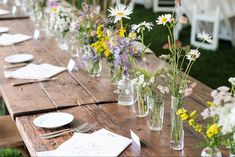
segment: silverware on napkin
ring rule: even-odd
[[[49,78],[47,79],[41,79],[28,81],[16,83],[12,83],[12,86],[17,86],[29,84],[41,82],[45,82],[50,81],[58,80],[58,78]]]
[[[76,128],[70,129],[65,129],[58,131],[53,132],[44,134],[41,134],[40,137],[42,139],[49,139],[53,138],[58,137],[67,133],[73,132],[84,133],[88,132],[89,131],[97,125],[95,124],[83,123],[85,124],[83,124],[80,126]]]
[[[43,60],[40,59],[38,60],[34,60],[33,62],[27,63],[22,63],[10,65],[4,65],[5,70],[6,69],[9,69],[21,67],[25,66],[29,64],[38,64]]]

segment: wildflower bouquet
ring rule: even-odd
[[[52,11],[50,15],[50,29],[55,33],[58,35],[62,36],[64,38],[69,31],[70,29],[70,25],[72,21],[72,19],[69,11],[62,7],[58,7],[57,9],[52,10]]]
[[[218,117],[215,113],[214,115],[215,104],[214,104],[211,102],[207,102],[207,107],[201,114],[201,115],[205,121],[206,122],[205,125],[199,124],[197,121],[199,115],[198,114],[196,111],[189,112],[183,108],[178,110],[177,113],[177,114],[183,121],[187,121],[190,127],[191,126],[197,133],[201,134],[205,141],[198,146],[205,147],[207,147],[202,151],[201,156],[203,157],[208,156],[212,157],[217,156],[218,153],[220,155],[217,157],[221,157],[221,152],[216,148],[221,145],[221,141],[220,143],[221,137],[221,128],[218,124]],[[204,114],[206,113],[207,115]]]
[[[184,145],[183,142],[184,133],[183,130],[183,123],[176,114],[177,110],[183,107],[183,103],[184,97],[188,95],[189,91],[193,91],[189,84],[188,75],[192,67],[195,62],[200,56],[199,47],[195,49],[190,49],[190,46],[182,46],[181,41],[175,41],[174,32],[173,32],[177,22],[181,22],[185,23],[186,19],[182,17],[179,19],[174,19],[174,10],[172,14],[166,14],[158,17],[156,21],[157,25],[162,25],[166,27],[169,33],[168,38],[168,43],[163,46],[164,49],[168,49],[170,53],[168,55],[164,55],[160,57],[169,63],[170,67],[168,75],[168,80],[169,85],[172,95],[171,101],[171,105],[172,111],[171,116],[171,148],[175,150],[182,150]],[[202,43],[207,42],[212,43],[211,36],[204,32],[197,37],[202,40]],[[176,0],[176,6],[179,6],[181,4],[181,0]]]
[[[165,76],[160,74],[164,70],[160,68],[153,72],[150,70],[139,67],[136,67],[136,78],[133,80],[133,84],[135,84],[135,111],[138,117],[143,117],[147,115],[149,112],[150,128],[153,130],[158,131],[162,129],[163,118],[164,104],[164,100],[165,94],[169,92],[169,91],[168,87],[163,86],[159,84],[156,82],[158,78],[162,78]]]
[[[235,154],[235,106],[235,78],[229,78],[229,82],[231,83],[231,89],[228,87],[224,86],[220,87],[213,91],[212,91],[211,95],[213,98],[213,107],[212,107],[208,110],[204,110],[203,114],[204,118],[213,116],[213,114],[218,116],[218,125],[220,126],[224,141],[223,140],[223,145],[229,148],[230,148],[230,152],[231,156]],[[212,115],[209,111],[213,110]]]
[[[106,25],[107,23],[107,19],[103,17],[101,13],[100,12],[100,6],[89,5],[85,1],[82,5],[81,9],[76,12],[76,14],[78,17],[76,20],[77,25],[79,25],[79,31],[77,32],[78,34],[79,39],[82,40],[85,45],[89,45],[97,41],[96,31],[99,25],[103,24]]]

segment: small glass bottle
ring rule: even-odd
[[[129,74],[128,74],[127,70],[125,70],[121,80],[118,83],[118,104],[121,105],[125,106],[129,106],[133,105],[134,101],[134,96],[133,91],[134,91],[132,82],[129,78]]]

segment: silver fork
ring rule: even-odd
[[[48,135],[40,136],[41,139],[49,139],[57,137],[63,135],[67,133],[74,132],[83,133],[87,132],[96,126],[96,124],[88,124],[82,128],[76,128],[67,130],[63,132],[57,133],[50,135]]]
[[[64,132],[71,130],[71,128],[66,128],[68,129],[64,129],[52,132],[39,135],[40,137],[52,135]],[[86,122],[84,123],[75,129],[80,129],[81,129],[88,125],[88,123]],[[76,128],[72,128],[74,129]]]

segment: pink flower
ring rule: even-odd
[[[181,0],[175,0],[176,7],[177,6],[181,6]]]
[[[191,95],[192,95],[193,91],[193,89],[191,88],[187,88],[186,90],[185,88],[184,95],[186,97],[187,97]]]
[[[187,24],[188,23],[188,19],[184,16],[182,16],[178,19],[179,23],[183,24]]]
[[[191,88],[195,88],[197,85],[197,83],[195,82],[190,85]]]

